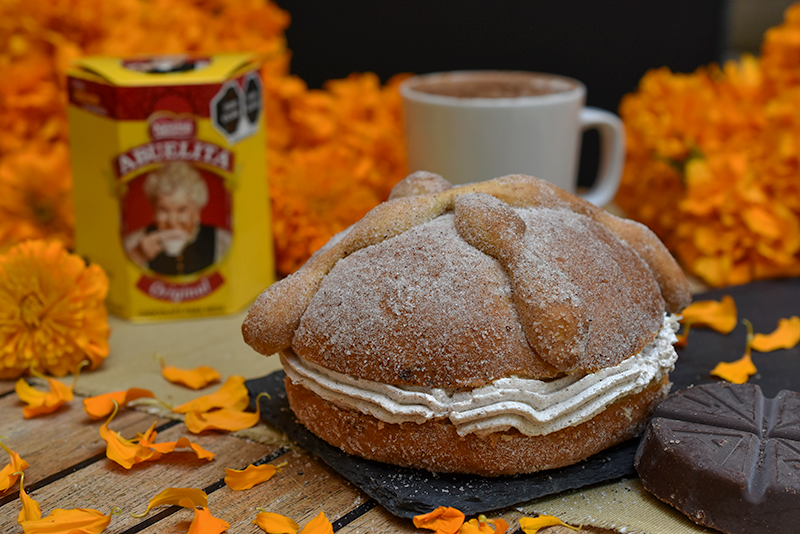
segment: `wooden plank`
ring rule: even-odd
[[[100,421],[93,421],[85,414],[81,400],[77,398],[54,413],[25,420],[22,413],[23,404],[15,395],[0,397],[0,435],[5,437],[4,442],[7,446],[22,456],[31,466],[25,471],[25,482],[30,487],[46,477],[75,465],[105,451],[106,445],[99,435]],[[159,426],[168,420],[132,410],[122,410],[112,422],[111,428],[128,438],[134,437],[138,431],[144,432],[155,420]],[[5,460],[0,460],[0,464],[5,464]]]
[[[384,509],[378,506],[340,529],[336,534],[363,534],[375,532],[385,533],[410,534],[422,532],[414,527],[412,520],[399,518],[391,514]],[[521,532],[519,525],[519,519],[525,515],[515,510],[511,510],[501,514],[486,514],[489,519],[503,518],[509,525],[508,534]],[[561,526],[554,526],[540,530],[539,534],[575,534],[575,531]],[[590,527],[582,527],[581,532],[585,534],[607,534],[607,530]]]
[[[224,485],[209,495],[209,508],[212,514],[230,523],[229,532],[244,533],[257,533],[262,531],[252,523],[258,513],[257,507],[290,517],[302,526],[321,512],[332,522],[368,500],[366,496],[339,476],[334,471],[304,452],[292,451],[270,462],[274,465],[286,463],[272,479],[247,491],[234,491]],[[189,510],[182,510],[139,532],[143,534],[184,534],[194,514]]]
[[[0,380],[0,396],[3,396],[9,394],[14,391],[15,387],[15,380]]]
[[[167,455],[159,461],[139,464],[128,471],[107,459],[92,464],[32,492],[31,496],[39,502],[45,516],[55,508],[92,508],[108,514],[115,506],[123,510],[122,514],[114,518],[106,533],[123,532],[143,520],[130,517],[131,512],[139,513],[145,510],[150,499],[168,487],[182,487],[205,488],[224,478],[224,467],[241,467],[262,458],[276,448],[234,437],[220,434],[190,435],[181,424],[159,434],[157,441],[173,441],[184,435],[218,456],[212,461],[198,460],[192,452],[178,452]],[[15,522],[20,505],[16,501],[0,508],[0,533],[21,534],[23,529]]]

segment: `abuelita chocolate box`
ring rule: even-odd
[[[108,307],[112,313],[137,322],[225,314],[243,309],[276,277],[270,226],[262,84],[256,57],[250,54],[223,54],[206,57],[169,56],[129,59],[98,57],[80,59],[68,75],[70,139],[76,214],[76,253],[106,269],[110,279]]]

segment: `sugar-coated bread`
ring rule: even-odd
[[[596,411],[555,430],[522,433],[512,425],[481,433],[462,432],[444,415],[422,421],[392,422],[363,411],[324,384],[330,376],[345,377],[347,395],[361,398],[369,384],[447,397],[489,387],[511,377],[546,389],[553,380],[577,380],[606,373],[632,362],[664,335],[665,312],[678,313],[692,300],[689,285],[681,269],[658,238],[647,227],[614,216],[542,180],[520,174],[455,188],[435,173],[416,172],[397,184],[389,199],[315,253],[299,271],[267,288],[256,300],[241,328],[246,342],[265,355],[283,352],[315,372],[311,390],[287,376],[287,394],[298,419],[319,437],[348,452],[376,460],[440,471],[495,475],[534,471],[570,464],[634,435],[641,429],[652,406],[669,392],[668,372],[674,361],[650,363],[659,369],[646,380],[616,397],[599,392]],[[603,387],[616,388],[614,377]]]

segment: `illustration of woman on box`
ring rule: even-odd
[[[144,181],[143,190],[153,208],[154,220],[150,225],[132,232],[125,237],[124,246],[130,258],[140,266],[162,274],[171,275],[190,274],[201,270],[220,260],[230,247],[231,237],[230,231],[201,223],[201,211],[209,200],[208,188],[200,173],[186,162],[171,162],[150,173]]]

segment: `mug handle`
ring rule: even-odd
[[[593,128],[598,130],[600,137],[600,154],[598,175],[592,187],[580,195],[585,200],[601,207],[611,202],[615,195],[620,184],[625,155],[625,133],[624,126],[620,118],[614,114],[598,108],[583,107],[580,114],[580,123],[583,131]]]

